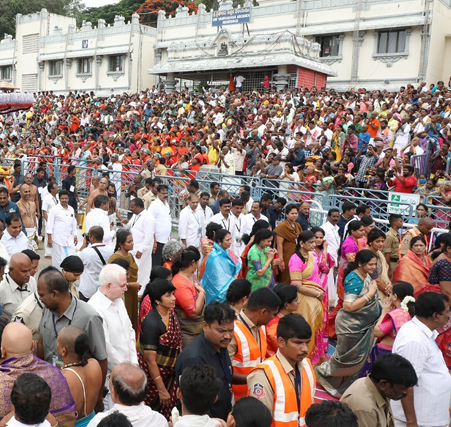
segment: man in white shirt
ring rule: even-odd
[[[44,197],[42,203],[42,213],[44,218],[43,229],[45,230],[46,225],[48,221],[48,216],[52,208],[58,204],[58,193],[59,189],[57,184],[54,181],[47,186],[47,189],[49,194]],[[48,238],[47,233],[44,233],[44,249],[46,258],[51,258],[51,249],[48,245]]]
[[[79,293],[80,299],[86,302],[95,294],[98,289],[99,283],[99,275],[102,269],[107,263],[114,251],[114,247],[110,245],[106,245],[103,241],[104,231],[102,227],[98,226],[94,226],[89,229],[88,238],[89,245],[79,252],[77,254],[83,262],[84,269],[82,275],[80,276]]]
[[[20,253],[16,253],[11,258],[9,266],[9,272],[4,277],[0,284],[0,304],[2,308],[2,314],[6,316],[10,319],[18,306],[30,295],[37,289],[30,285],[31,266],[32,267],[30,258],[26,254]]]
[[[118,207],[120,203],[121,193],[121,188],[122,172],[123,170],[122,165],[119,161],[119,156],[115,153],[111,155],[112,164],[111,167],[114,172],[111,174],[110,181],[115,185],[117,198],[117,205]]]
[[[135,334],[122,297],[127,289],[127,275],[125,269],[116,264],[109,264],[103,267],[98,277],[99,288],[96,292],[90,299],[88,303],[95,309],[102,319],[108,357],[108,372],[111,373],[115,366],[121,363],[126,362],[138,365]],[[107,396],[106,401],[111,404],[110,397]]]
[[[68,205],[69,201],[69,192],[65,190],[61,190],[59,193],[59,204],[54,207],[48,216],[48,220],[46,232],[48,235],[48,244],[52,249],[52,265],[59,270],[61,270],[60,265],[63,259],[71,255],[75,255],[75,247],[78,243],[77,232],[77,224],[74,211],[72,207]]]
[[[50,387],[42,377],[30,372],[24,372],[25,376],[21,375],[15,381],[11,393],[11,407],[12,416],[5,425],[9,427],[25,427],[29,426],[38,427],[51,427],[51,423],[45,419],[50,411],[50,406],[52,398],[52,391]]]
[[[242,241],[244,216],[242,213],[244,206],[244,202],[240,199],[235,199],[232,203],[231,213],[230,215],[233,220],[232,237],[232,244],[231,249],[239,258],[244,250],[245,246],[244,242]]]
[[[340,218],[340,211],[337,209],[329,209],[327,216],[327,222],[321,226],[325,233],[324,239],[327,243],[327,251],[335,259],[335,267],[338,267],[338,251],[340,247],[340,241],[338,222]],[[335,282],[335,273],[333,267],[328,274],[328,290],[329,306],[334,307],[338,299],[336,283]]]
[[[208,207],[210,198],[209,194],[206,192],[202,192],[199,201],[199,206],[198,204],[197,211],[198,217],[200,221],[202,229],[202,237],[205,237],[206,227],[206,226],[210,220],[213,215],[213,212],[209,206]]]
[[[163,262],[162,253],[163,247],[169,240],[172,229],[172,221],[170,209],[168,201],[168,186],[162,184],[157,187],[157,199],[149,206],[148,210],[153,216],[158,227],[155,227],[155,234],[153,243],[152,264],[154,266],[161,266]]]
[[[413,366],[419,379],[416,387],[410,388],[406,397],[401,401],[392,401],[391,405],[396,427],[414,426],[419,427],[425,426],[438,427],[449,426],[450,418],[449,412],[451,397],[451,376],[444,360],[443,355],[436,341],[438,334],[437,330],[447,324],[450,320],[450,312],[449,299],[447,295],[433,292],[426,292],[419,295],[415,303],[415,317],[410,321],[404,324],[396,336],[392,351],[406,358]]]
[[[9,257],[24,250],[28,248],[29,242],[26,236],[22,231],[22,223],[21,219],[17,213],[11,213],[7,215],[5,220],[6,228],[0,241],[4,246],[8,253]]]
[[[109,204],[109,198],[104,195],[97,195],[94,200],[94,209],[90,210],[85,219],[85,228],[87,232],[94,226],[99,226],[103,228],[104,233],[103,242],[107,245],[113,245],[113,241],[115,236],[115,232],[111,223],[110,222],[108,214]]]
[[[250,235],[253,226],[256,221],[260,220],[264,220],[270,223],[267,217],[261,214],[263,207],[260,201],[255,201],[252,203],[251,212],[243,217],[243,227],[242,234],[246,234]]]
[[[150,272],[153,264],[152,259],[152,250],[154,246],[154,236],[156,232],[156,222],[154,217],[149,211],[144,209],[144,204],[142,199],[137,198],[130,201],[130,209],[133,215],[130,221],[124,220],[125,227],[131,231],[134,244],[132,254],[134,255],[138,268],[138,282],[142,287],[142,292],[143,292],[150,279]]]
[[[219,207],[220,211],[218,214],[211,216],[209,223],[213,222],[220,225],[225,229],[232,233],[233,229],[233,220],[230,215],[231,207],[231,202],[229,198],[224,198],[219,201]]]
[[[245,80],[245,79],[239,72],[238,74],[235,78],[236,88],[237,91],[241,93],[242,91],[242,84]]]
[[[195,194],[190,194],[188,197],[188,206],[183,209],[180,213],[179,220],[179,236],[182,243],[185,247],[192,246],[199,248],[200,246],[200,239],[202,236],[202,226],[197,208],[199,204],[199,197]]]
[[[127,363],[121,363],[115,367],[111,373],[109,383],[109,387],[114,406],[107,411],[98,413],[89,423],[87,427],[97,427],[101,420],[116,411],[126,415],[133,427],[168,427],[168,422],[161,414],[153,410],[148,406],[143,403],[146,396],[148,380],[145,373],[137,366]]]

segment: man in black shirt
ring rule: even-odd
[[[287,202],[285,198],[277,198],[273,205],[268,208],[266,214],[264,214],[268,219],[273,230],[278,224],[284,220],[284,214],[283,210]]]
[[[75,173],[76,175],[76,169],[74,165],[68,166],[68,174],[66,178],[62,182],[62,189],[69,192],[69,205],[74,209],[75,213],[77,213],[79,198],[77,191]]]
[[[234,330],[235,311],[226,303],[221,303],[213,302],[206,307],[204,315],[203,332],[181,352],[177,359],[175,369],[177,382],[179,382],[183,371],[186,367],[203,364],[211,366],[215,369],[217,378],[222,381],[222,387],[218,394],[218,399],[211,408],[208,415],[213,418],[219,418],[226,421],[232,407],[232,377],[233,375],[232,366],[227,349],[232,339]]]

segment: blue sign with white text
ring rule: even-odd
[[[243,8],[231,9],[227,10],[215,11],[212,12],[212,26],[219,26],[228,25],[249,23],[251,18],[251,7],[245,7]]]

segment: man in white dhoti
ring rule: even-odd
[[[152,252],[154,244],[155,223],[155,219],[149,211],[144,209],[144,203],[142,199],[136,198],[130,202],[130,209],[133,214],[132,219],[123,221],[125,227],[132,232],[134,248],[132,252],[138,266],[138,282],[142,287],[140,293],[144,292],[145,288],[149,281],[150,277],[150,273],[152,266]]]
[[[75,247],[78,243],[77,236],[77,224],[75,216],[74,209],[68,205],[69,201],[69,192],[65,190],[59,191],[59,204],[52,208],[48,216],[48,220],[46,232],[48,236],[48,244],[52,249],[52,265],[61,271],[60,265],[63,259],[71,255],[75,255]]]
[[[56,183],[53,182],[48,185],[47,190],[50,193],[43,198],[42,207],[42,213],[44,217],[43,227],[45,231],[47,224],[48,220],[48,216],[50,212],[50,210],[58,204],[58,195],[59,189]],[[51,258],[51,249],[48,245],[48,236],[45,232],[44,244],[45,258]]]

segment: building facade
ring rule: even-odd
[[[250,22],[246,25],[238,24],[216,27],[212,25],[212,15],[201,4],[196,15],[190,15],[182,10],[174,17],[166,17],[162,10],[158,19],[155,66],[148,72],[165,76],[172,87],[175,78],[197,78],[200,83],[211,70],[210,82],[221,79],[225,84],[228,78],[237,71],[242,74],[256,65],[270,72],[274,83],[288,80],[290,86],[323,86],[323,80],[317,78],[319,70],[328,75],[327,86],[342,91],[355,87],[396,90],[402,85],[424,81],[434,83],[443,79],[446,85],[451,74],[451,59],[446,53],[451,42],[448,29],[451,16],[451,0],[259,0],[259,6],[252,6]],[[233,8],[230,0],[220,2],[220,11]],[[250,89],[263,79],[256,72],[257,76],[246,88]],[[288,67],[275,57],[284,57],[289,63],[290,55],[295,56]],[[219,59],[222,42],[226,48]],[[330,68],[318,68],[317,61]],[[216,71],[222,66],[222,75]]]
[[[124,17],[117,16],[113,25],[107,25],[101,19],[94,28],[90,22],[84,22],[81,28],[76,28],[75,19],[48,13],[44,8],[41,12],[28,15],[16,15],[16,40],[8,35],[0,42],[0,80],[5,80],[19,86],[21,90],[29,92],[50,91],[57,93],[66,93],[71,90],[83,90],[106,94],[113,92],[137,92],[153,85],[154,78],[145,71],[153,65],[153,47],[157,29],[139,24],[139,15],[133,15],[130,22],[126,23]]]

